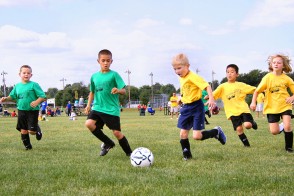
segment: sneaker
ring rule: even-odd
[[[186,161],[190,159],[192,159],[192,155],[190,151],[189,151],[185,148],[183,152],[183,159]]]
[[[27,145],[29,146],[25,146],[25,150],[31,150],[32,149],[32,145]]]
[[[42,132],[39,125],[38,125],[36,134],[36,138],[37,140],[41,140],[42,138]]]
[[[217,129],[218,131],[218,133],[216,137],[215,138],[219,140],[222,145],[225,145],[226,141],[226,137],[221,127],[219,126],[218,126],[213,129]]]
[[[258,126],[256,122],[254,120],[252,123],[252,128],[255,130],[259,129],[258,128]]]
[[[281,134],[284,130],[284,127],[283,122],[279,124],[279,130]]]
[[[292,148],[288,148],[287,147],[286,152],[291,153],[293,153],[293,149]]]
[[[109,145],[105,144],[101,145],[101,149],[102,147],[100,154],[100,156],[105,156],[109,151],[111,149],[115,146],[114,142],[113,145]]]

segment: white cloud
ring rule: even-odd
[[[145,18],[138,20],[135,25],[135,28],[147,28],[161,25],[164,23],[159,21],[158,21],[148,18]]]
[[[31,5],[40,5],[47,4],[48,1],[49,3],[49,0],[0,0],[0,7],[3,6],[16,6]]]
[[[47,34],[41,34],[31,31],[17,27],[9,25],[5,25],[5,26],[0,27],[0,43],[1,47],[8,49],[11,48],[18,49],[25,48],[37,51],[41,51],[44,52],[44,49],[54,49],[58,51],[66,49],[68,49],[71,47],[70,40],[65,33],[55,32],[50,32]]]
[[[285,23],[294,22],[294,0],[266,0],[262,1],[258,1],[255,8],[253,10],[244,20],[241,24],[241,28],[244,29],[254,27],[260,27],[264,26],[271,27],[277,26]]]
[[[179,22],[181,25],[192,25],[193,23],[192,19],[190,18],[181,18]]]

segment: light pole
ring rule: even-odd
[[[197,68],[196,71],[197,74],[201,71]]]
[[[215,73],[212,69],[212,90],[214,90],[214,75]]]
[[[130,109],[131,100],[130,97],[130,77],[131,71],[130,73],[129,69],[126,71],[124,72],[128,74],[128,91],[129,105],[128,103]]]
[[[5,76],[7,73],[3,71],[2,70],[1,74],[3,77],[3,81],[2,79],[3,83],[3,89],[4,97],[6,97],[6,87],[5,80]]]
[[[61,78],[63,79],[59,80],[63,82],[63,90],[64,88],[64,84],[66,80],[65,78]]]
[[[149,75],[151,76],[151,104],[152,106],[154,101],[153,98],[153,75],[152,71]]]

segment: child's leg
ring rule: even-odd
[[[223,146],[226,142],[226,137],[221,127],[218,126],[210,130],[201,131],[199,130],[194,130],[193,133],[193,139],[198,140],[205,140],[211,138],[215,138],[219,140],[222,145],[223,143]]]
[[[291,116],[287,115],[283,115],[284,134],[285,136],[285,150],[288,152],[293,152],[293,134],[291,124]]]
[[[205,116],[205,122],[206,124],[210,124],[207,119]]]
[[[32,148],[32,144],[31,146],[29,134],[27,130],[23,130],[22,128],[21,133],[21,138],[24,145],[26,149],[27,150],[33,149]]]
[[[118,139],[119,143],[123,150],[126,154],[128,156],[130,156],[132,152],[131,148],[127,139],[121,132],[122,131],[113,130],[113,132],[114,136]]]
[[[237,134],[239,137],[239,138],[244,145],[246,147],[250,147],[250,145],[249,140],[248,140],[246,135],[245,134],[243,130],[243,126],[241,125],[237,127],[236,130]]]
[[[192,156],[190,148],[190,143],[188,138],[188,134],[189,132],[190,131],[181,129],[180,134],[180,143],[182,148],[183,156],[185,160],[193,158],[192,157]]]

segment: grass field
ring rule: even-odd
[[[227,136],[227,144],[223,146],[215,139],[210,139],[203,141],[194,141],[190,138],[193,160],[183,161],[179,139],[179,131],[176,127],[176,120],[159,112],[154,115],[139,116],[137,110],[126,110],[121,114],[122,131],[127,137],[133,149],[142,146],[149,148],[153,152],[155,159],[154,165],[149,168],[136,168],[131,165],[129,158],[125,155],[109,129],[105,127],[104,132],[115,141],[116,147],[103,157],[99,156],[101,142],[96,139],[84,126],[86,117],[80,117],[75,121],[71,121],[66,117],[48,117],[49,121],[40,121],[43,132],[43,140],[37,141],[33,135],[31,139],[33,150],[25,151],[20,138],[20,133],[15,130],[16,118],[0,117],[1,130],[0,145],[0,195],[294,195],[294,154],[286,153],[284,149],[284,134],[273,136],[268,132],[266,119],[260,118],[256,120],[259,126],[259,130],[249,130],[245,132],[251,144],[251,148],[245,148],[234,131],[230,121],[226,120],[223,112],[209,119],[211,124],[205,128],[210,129],[217,125],[221,125]]]

